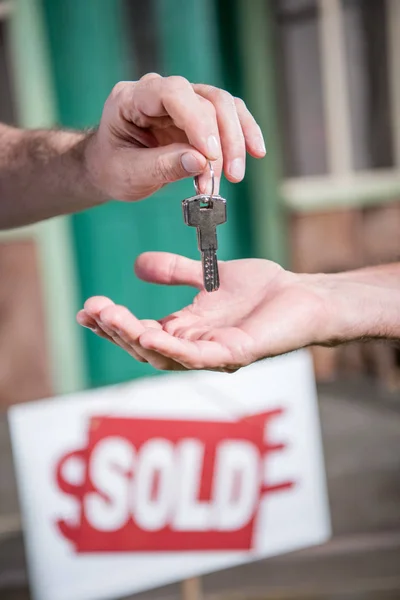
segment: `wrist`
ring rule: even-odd
[[[371,338],[400,339],[400,289],[373,284],[357,278],[351,279],[338,274],[309,276],[314,279],[312,285],[317,289],[323,305],[321,324],[318,329],[316,343],[334,345],[341,342]]]
[[[111,198],[103,191],[100,181],[100,175],[96,159],[97,150],[96,149],[96,136],[97,130],[93,129],[84,134],[83,139],[76,145],[76,150],[80,155],[80,162],[82,166],[82,178],[84,182],[84,186],[88,196],[93,199],[93,204],[96,205],[103,204]]]

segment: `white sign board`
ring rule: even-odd
[[[304,351],[255,364],[232,375],[216,373],[187,373],[155,377],[126,384],[13,407],[10,413],[11,433],[24,520],[31,585],[36,600],[94,600],[109,599],[325,541],[330,532],[315,386],[309,354]]]

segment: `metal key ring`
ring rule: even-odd
[[[210,201],[214,193],[214,186],[215,188],[214,181],[215,177],[214,175],[214,171],[211,162],[209,161],[208,163],[209,165],[211,176],[212,183],[211,192],[209,195]],[[194,184],[195,190],[197,195],[201,195],[201,192],[199,186],[198,180],[198,176],[194,176]]]

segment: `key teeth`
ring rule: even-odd
[[[216,254],[214,251],[204,251],[202,254],[204,286],[206,291],[209,292],[217,291],[220,285],[218,265]]]
[[[205,290],[209,293],[216,291],[219,289],[219,284],[215,283],[206,283],[205,286]]]

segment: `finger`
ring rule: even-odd
[[[223,160],[222,156],[217,160],[212,162],[210,167],[210,162],[207,162],[205,167],[202,172],[198,176],[198,180],[197,180],[200,193],[207,194],[218,194],[220,189],[220,185],[223,166]]]
[[[141,319],[140,322],[146,330],[147,328],[154,329],[162,329],[162,326],[160,322],[155,320],[145,319]]]
[[[117,331],[108,325],[108,313],[118,310],[119,307],[114,304],[110,299],[103,296],[96,296],[88,299],[85,303],[85,309],[80,311],[77,315],[77,320],[83,327],[87,327],[93,331],[97,336],[109,341],[123,349],[140,362],[145,362],[147,361],[121,338]]]
[[[162,319],[161,320],[162,329],[171,335],[179,337],[185,337],[179,335],[178,332],[183,329],[186,325],[187,327],[193,324],[193,315],[188,311],[182,310],[184,311],[179,311]]]
[[[88,298],[84,305],[84,312],[87,316],[87,318],[93,321],[96,325],[91,329],[99,336],[120,346],[117,336],[111,334],[111,333],[104,325],[101,321],[100,315],[102,311],[115,306],[114,302],[107,297],[99,296]]]
[[[210,194],[212,193],[216,195],[220,193],[220,187],[222,168],[222,160],[213,162],[212,164],[214,172],[214,186],[212,183],[212,177],[210,173],[210,170],[207,166],[203,171],[198,177],[198,186],[201,194]]]
[[[163,78],[151,78],[121,85],[115,97],[122,113],[126,120],[131,121],[140,127],[146,128],[149,124],[148,118],[170,116],[177,127],[185,132],[190,144],[210,160],[216,160],[221,154],[218,126],[214,108],[211,103],[207,106],[201,103],[192,86],[185,78],[178,76]]]
[[[103,329],[98,326],[96,321],[86,314],[84,310],[80,310],[77,315],[77,322],[82,326],[89,329],[98,336],[111,342],[115,343],[113,339],[104,332]]]
[[[227,348],[216,342],[208,341],[190,341],[173,337],[164,331],[147,330],[140,336],[139,341],[142,348],[155,351],[164,356],[173,360],[189,369],[219,369],[231,367],[231,356],[230,352]]]
[[[99,314],[102,309],[108,306],[113,306],[114,302],[110,299],[106,297],[102,296],[93,296],[87,300],[84,304],[84,310],[87,315],[91,317],[96,321],[99,315]]]
[[[222,152],[220,156],[217,160],[211,162],[212,173],[209,166],[209,162],[207,160],[207,164],[204,170],[199,174],[197,182],[201,193],[208,194],[218,194],[220,189],[220,185],[222,172],[223,168],[223,157]],[[210,102],[201,96],[198,96],[201,103],[208,105]]]
[[[150,351],[146,351],[140,347],[141,355],[143,359],[154,367],[160,370],[175,370],[169,359],[166,359],[157,353]],[[141,319],[140,324],[146,329],[162,329],[161,323],[157,321],[148,319]],[[138,341],[138,347],[140,346]]]
[[[120,306],[106,307],[100,314],[101,321],[106,331],[114,338],[113,332],[129,350],[128,350],[139,362],[147,362],[159,370],[177,370],[171,359],[165,357],[154,351],[142,348],[139,343],[139,338],[142,333],[146,331],[145,325],[145,321],[139,321],[126,307]],[[149,329],[155,330],[161,327],[157,322],[149,320],[151,326]]]
[[[146,362],[141,356],[141,355],[136,352],[135,348],[125,341],[115,327],[114,327],[108,323],[111,322],[109,315],[113,314],[118,311],[121,307],[114,305],[110,305],[100,311],[98,319],[98,324],[105,333],[113,340],[116,345],[120,346],[123,350],[127,352],[140,362]]]
[[[170,359],[161,355],[157,352],[147,349],[141,347],[139,341],[140,335],[147,330],[160,330],[162,325],[155,321],[149,320],[141,320],[141,321],[129,319],[129,321],[125,320],[124,323],[119,330],[119,335],[133,350],[141,362],[146,362],[158,370],[182,370],[181,365],[175,365],[173,360]]]
[[[115,332],[107,328],[103,323],[99,324],[100,314],[97,321],[91,317],[83,310],[80,310],[77,316],[77,320],[79,324],[90,329],[100,337],[109,341],[117,345],[130,354],[135,358],[141,362],[144,362],[139,355],[136,355],[134,351],[125,344],[124,343]]]
[[[136,275],[144,281],[167,285],[188,285],[200,289],[202,288],[202,272],[201,263],[182,256],[169,253],[157,252],[147,252],[140,255],[136,260],[134,268]]]
[[[154,368],[158,370],[165,371],[183,371],[188,369],[185,366],[176,361],[157,352],[151,350],[147,350],[142,347],[142,351],[147,358],[147,362]]]
[[[112,342],[116,343],[114,339],[103,329],[102,325],[99,321],[99,315],[102,309],[108,306],[112,306],[114,305],[113,301],[106,297],[100,296],[90,297],[85,303],[83,310],[78,313],[77,318],[84,321],[80,324],[89,328],[100,337]],[[88,325],[84,323],[88,323]]]
[[[245,102],[239,98],[233,98],[236,110],[248,152],[255,157],[262,157],[266,154],[264,138],[261,130],[255,119],[247,108]],[[194,89],[196,92],[204,97],[210,97],[210,92],[215,95],[216,93],[220,92],[224,93],[223,90],[219,90],[210,86],[202,84],[194,84]],[[221,134],[221,144],[225,144]],[[225,157],[225,150],[223,146],[223,153]]]
[[[246,148],[249,153],[256,158],[260,158],[265,156],[266,152],[264,138],[261,129],[250,112],[247,108],[245,102],[239,98],[234,98],[236,108],[238,116],[242,129],[246,145]]]
[[[108,334],[111,338],[120,340],[120,345],[140,362],[147,362],[146,358],[141,351],[139,344],[137,342],[139,335],[145,331],[145,327],[140,322],[126,307],[117,305],[105,307],[99,314],[99,324]]]
[[[162,77],[160,74],[153,72],[149,72],[151,73],[147,73],[140,78],[140,81],[145,82],[143,81],[148,81],[152,79],[162,79]]]
[[[109,306],[102,310],[99,317],[103,328],[109,334],[111,338],[115,340],[116,336],[126,347],[128,352],[134,356],[140,362],[147,362],[155,368],[159,370],[181,370],[184,368],[168,357],[162,355],[157,352],[150,349],[142,348],[139,342],[140,335],[147,331],[155,331],[160,330],[161,326],[157,321],[149,320],[139,321],[126,307],[114,305],[115,306]],[[147,330],[145,327],[146,323],[148,326]]]
[[[77,322],[82,326],[90,329],[94,329],[97,325],[96,321],[91,317],[82,309],[77,313],[76,318]]]
[[[134,183],[135,187],[149,188],[149,193],[153,192],[155,187],[160,187],[168,183],[174,182],[190,176],[192,177],[201,173],[206,170],[207,162],[204,156],[188,144],[178,143],[174,143],[154,148],[144,148],[136,153],[135,162],[132,168],[134,171]]]
[[[221,142],[224,165],[224,171],[226,176],[230,181],[235,182],[241,181],[244,177],[245,169],[246,147],[244,135],[234,99],[228,92],[212,86],[201,84],[197,84],[193,87],[197,93],[211,102],[215,108]]]
[[[91,329],[97,336],[110,342],[114,344],[115,344],[114,340],[109,336],[105,333],[103,329],[97,326],[96,326],[92,329]]]
[[[194,326],[189,324],[185,326],[181,326],[174,329],[173,335],[178,338],[185,339],[190,341],[194,341],[202,338],[202,336],[206,334],[209,330],[211,326]],[[168,333],[172,333],[166,329],[165,329]]]

